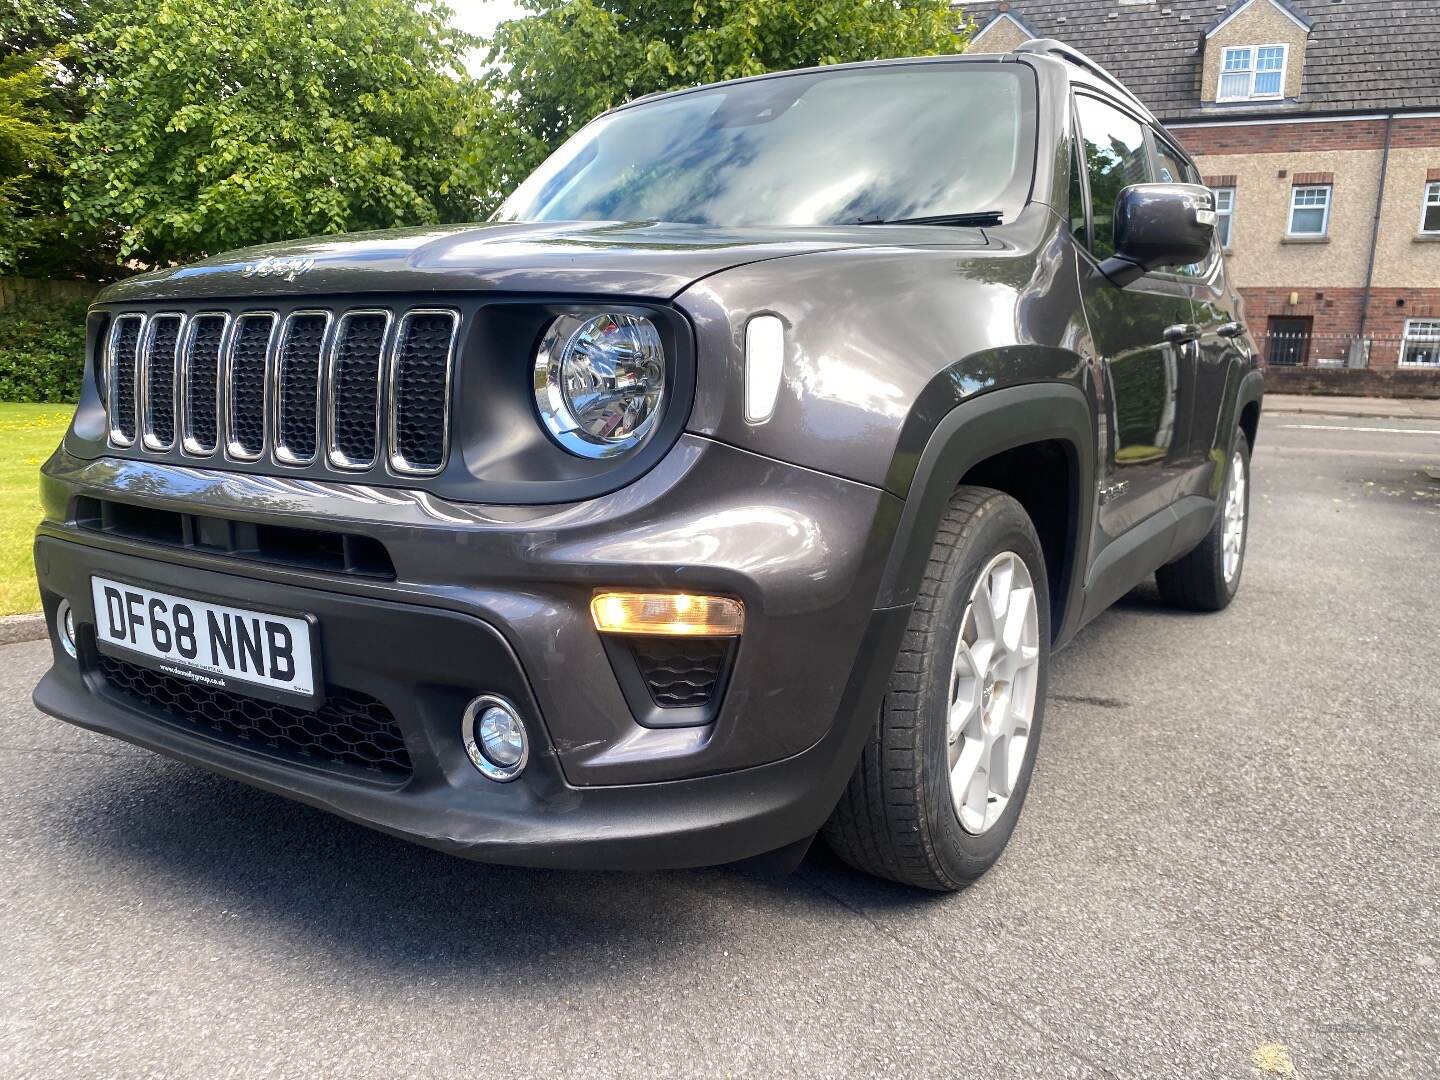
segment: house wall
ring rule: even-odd
[[[1214,102],[1217,96],[1221,63],[1225,46],[1289,45],[1285,73],[1284,98],[1297,98],[1301,89],[1308,32],[1268,0],[1256,0],[1251,5],[1205,40],[1202,71],[1201,102]]]
[[[1007,53],[1031,38],[1011,19],[1002,17],[994,20],[970,41],[966,49],[967,52],[984,53]]]
[[[1406,319],[1440,317],[1440,242],[1418,235],[1425,179],[1440,166],[1440,116],[1395,119],[1383,196],[1379,189],[1386,131],[1384,119],[1171,128],[1207,177],[1231,176],[1236,190],[1229,269],[1246,302],[1245,317],[1256,333],[1264,335],[1271,317],[1308,317],[1314,320],[1310,360],[1344,360],[1361,329],[1372,342],[1369,355],[1371,367],[1393,367],[1397,362]],[[1326,241],[1298,242],[1287,237],[1291,191],[1298,173],[1332,174],[1332,208]],[[1381,216],[1367,308],[1365,284],[1378,201]]]

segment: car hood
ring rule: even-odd
[[[101,303],[179,299],[328,294],[332,293],[485,290],[669,298],[709,274],[744,264],[811,252],[896,243],[895,228],[865,226],[770,229],[731,229],[664,223],[586,222],[463,224],[312,238],[225,253],[188,265],[147,273],[110,286],[97,299]],[[961,246],[984,246],[986,237],[979,229],[946,229],[945,243]]]

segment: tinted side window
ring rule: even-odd
[[[1156,153],[1156,179],[1161,182],[1170,183],[1199,183],[1199,178],[1194,168],[1170,146],[1156,135],[1155,141]]]
[[[1114,254],[1113,229],[1114,209],[1119,192],[1128,185],[1149,182],[1152,178],[1149,158],[1141,124],[1115,107],[1092,97],[1078,95],[1076,100],[1089,180],[1093,221],[1093,252],[1102,259]]]

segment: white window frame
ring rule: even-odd
[[[1288,44],[1279,42],[1250,45],[1241,45],[1225,47],[1222,52],[1216,87],[1216,102],[1223,102],[1276,100],[1284,97],[1288,67]],[[1254,91],[1260,50],[1275,48],[1281,49],[1281,66],[1279,72],[1279,88],[1276,93],[1259,94]],[[1226,64],[1231,53],[1247,51],[1250,55],[1247,67],[1227,69],[1229,74],[1244,73],[1248,76],[1246,94],[1225,96],[1223,89],[1227,72]]]
[[[1333,202],[1333,184],[1325,184],[1293,185],[1286,236],[1293,238],[1315,238],[1328,237],[1328,228]],[[1311,205],[1297,206],[1296,201],[1299,193],[1323,189],[1327,193],[1323,207],[1322,224],[1319,232],[1294,232],[1294,214],[1297,209],[1314,210],[1317,206]]]
[[[1224,241],[1221,244],[1222,250],[1229,251],[1233,243],[1234,235],[1234,212],[1236,196],[1236,187],[1228,185],[1211,189],[1215,200],[1215,209],[1217,221],[1216,235],[1219,240],[1220,231],[1218,225],[1221,218],[1226,219],[1227,223]],[[1228,207],[1221,207],[1221,192],[1228,193],[1229,199]]]
[[[1440,365],[1440,317],[1407,319],[1402,339],[1398,361],[1399,366],[1412,368],[1433,369]],[[1405,353],[1413,340],[1421,342],[1433,342],[1437,360],[1433,363],[1407,361]],[[1411,330],[1417,324],[1424,324],[1430,328],[1416,334]]]
[[[1440,225],[1433,229],[1426,229],[1425,222],[1428,209],[1432,207],[1440,207],[1440,180],[1435,181],[1428,181],[1425,185],[1422,200],[1421,215],[1419,227],[1419,233],[1423,235],[1440,235]]]

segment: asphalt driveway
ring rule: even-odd
[[[641,875],[567,874],[481,867],[432,853],[37,715],[27,696],[49,658],[44,642],[0,648],[0,1075],[20,1077],[177,1076],[975,1076],[1254,1077],[1260,1048],[1277,1074],[1307,1078],[1440,1076],[1440,488],[1419,467],[1440,461],[1440,422],[1266,416],[1255,464],[1252,545],[1240,599],[1221,616],[1175,615],[1142,589],[1095,623],[1057,660],[1039,768],[1015,841],[997,869],[966,894],[936,899],[861,877],[816,851],[794,877],[774,882],[727,870]]]

